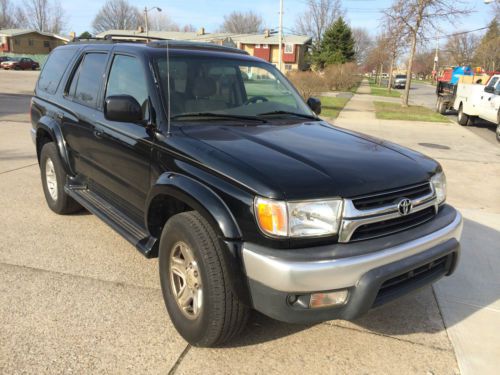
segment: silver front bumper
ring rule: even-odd
[[[429,234],[401,244],[378,251],[362,255],[344,258],[318,261],[292,261],[269,255],[259,250],[260,246],[244,242],[242,254],[246,274],[249,278],[277,291],[288,292],[308,292],[340,289],[355,286],[364,274],[371,270],[406,258],[418,254],[452,239],[459,241],[461,235],[463,223],[462,217],[457,210],[455,219],[448,225]]]

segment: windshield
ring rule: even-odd
[[[170,108],[171,117],[175,119],[187,118],[189,115],[198,116],[209,114],[246,117],[271,116],[288,117],[296,115],[301,116],[314,116],[314,114],[291,85],[278,70],[269,64],[251,61],[192,56],[170,56]],[[167,98],[167,64],[166,57],[158,57],[156,63],[160,76],[163,98]]]
[[[396,78],[399,79],[406,78],[406,75],[396,75]]]

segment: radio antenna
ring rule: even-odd
[[[169,48],[169,44],[167,39],[166,43],[167,51],[166,50],[167,62],[167,137],[171,137],[171,95],[170,91],[171,87],[170,82],[170,69]]]

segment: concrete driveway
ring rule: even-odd
[[[127,373],[230,374],[239,373],[396,374],[407,373],[430,374],[454,374],[460,371],[433,289],[429,287],[375,310],[356,322],[332,321],[310,326],[282,324],[258,314],[254,315],[242,337],[226,347],[217,349],[201,349],[190,347],[175,332],[164,307],[158,280],[158,261],[145,259],[134,248],[95,217],[85,212],[67,216],[54,215],[46,206],[41,188],[39,171],[29,133],[30,125],[24,120],[14,120],[4,114],[11,105],[11,94],[23,93],[24,80],[35,79],[26,72],[0,72],[0,93],[8,94],[0,106],[0,146],[0,236],[0,373]],[[413,146],[417,140],[441,141],[454,146],[472,142],[477,152],[472,159],[465,152],[435,153],[448,171],[451,202],[470,212],[464,235],[464,260],[474,258],[473,252],[485,248],[498,250],[491,260],[494,265],[498,256],[500,203],[497,199],[500,173],[499,152],[470,132],[456,132],[452,125],[436,127],[438,134],[430,136],[429,127],[419,126],[409,132],[399,129],[385,131],[375,126],[364,131],[381,134]],[[498,307],[498,284],[467,285],[467,295],[484,287],[492,291],[470,301],[473,306],[491,305],[493,315]],[[457,326],[483,308],[473,307],[472,313],[462,310],[447,323],[449,327]],[[450,278],[438,283],[437,291],[455,302],[454,287],[448,288]],[[476,272],[482,272],[482,260],[477,262]],[[27,114],[18,108],[19,119]],[[463,261],[462,267],[469,268],[469,262]],[[12,83],[6,84],[7,74]]]

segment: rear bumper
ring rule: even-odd
[[[315,248],[298,250],[308,250],[310,259],[304,258],[283,257],[283,250],[273,250],[246,243],[243,247],[243,260],[250,287],[250,291],[254,308],[278,320],[300,323],[326,320],[338,318],[353,319],[369,310],[373,306],[384,303],[417,288],[424,286],[452,273],[458,261],[460,249],[459,241],[462,228],[462,215],[447,205],[440,217],[433,220],[421,228],[380,239],[332,246],[341,247],[341,251],[326,249],[335,255],[331,258],[319,257]],[[346,304],[334,307],[311,309],[304,305],[296,306],[288,302],[297,298],[307,302],[311,293],[339,290],[347,289],[349,294]],[[392,241],[398,237],[406,235],[416,237],[405,242]],[[404,281],[395,283],[399,279]]]

